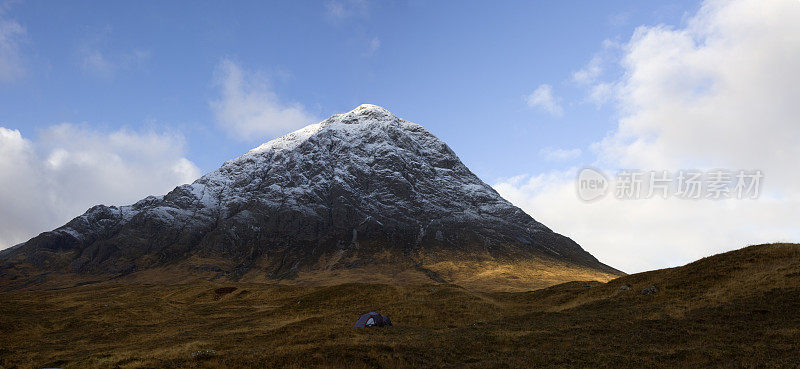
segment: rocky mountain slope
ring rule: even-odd
[[[605,279],[619,272],[603,264],[570,239],[550,230],[507,201],[470,171],[446,144],[417,124],[406,121],[375,105],[364,105],[263,144],[190,184],[180,186],[163,196],[150,196],[132,205],[119,207],[98,205],[58,229],[43,234],[0,254],[0,281],[17,286],[42,282],[56,274],[99,279],[137,275],[178,281],[186,277],[244,280],[310,280],[316,271],[352,276],[354,271],[369,270],[355,279],[390,273],[390,278],[430,279],[439,282],[468,278],[493,267],[505,270],[510,265],[525,264],[528,270],[558,269],[562,273],[583,273],[591,279]],[[473,263],[473,271],[460,262]]]

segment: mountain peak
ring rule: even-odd
[[[384,108],[373,104],[363,104],[346,113],[333,115],[324,121],[314,124],[309,125],[300,129],[269,141],[249,151],[248,154],[253,154],[271,150],[289,150],[293,149],[312,136],[324,129],[329,128],[335,129],[337,124],[349,124],[347,125],[366,123],[395,122],[403,122],[411,124],[400,119]],[[366,124],[359,128],[375,128]]]
[[[327,121],[338,121],[347,124],[352,124],[376,121],[394,121],[400,119],[383,107],[371,104],[363,104],[346,113],[334,115]]]
[[[446,280],[424,267],[445,260],[523,261],[550,260],[579,269],[586,268],[598,273],[614,273],[571,240],[552,231],[503,198],[467,168],[445,143],[419,125],[398,118],[382,107],[367,104],[267,142],[188,185],[179,186],[163,197],[149,197],[130,206],[114,207],[96,206],[59,229],[41,235],[0,256],[0,266],[21,264],[65,272],[116,275],[178,265],[188,270],[187,275],[211,273],[217,278],[239,278],[246,274],[253,280],[295,278],[302,274],[357,269],[372,265],[399,265],[438,281]]]
[[[362,104],[357,107],[346,114],[360,114],[362,115],[374,113],[378,113],[388,115],[392,115],[388,110],[380,106],[371,104]]]

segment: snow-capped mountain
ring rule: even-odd
[[[408,262],[420,268],[427,261],[445,258],[477,260],[489,259],[517,260],[535,257],[612,273],[617,272],[601,263],[570,239],[555,233],[506,200],[469,170],[446,144],[418,124],[405,121],[375,105],[362,105],[346,114],[339,114],[266,143],[227,163],[191,184],[179,186],[164,196],[150,196],[132,205],[119,207],[98,205],[58,229],[44,233],[0,255],[0,278],[22,264],[36,271],[102,275],[124,275],[152,268],[183,264],[201,272],[210,272],[221,278],[239,278],[248,273],[261,273],[267,278],[292,278],[300,272],[321,269],[351,269],[387,259]]]

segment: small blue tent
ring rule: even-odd
[[[392,324],[391,320],[387,316],[380,314],[376,312],[371,312],[362,315],[357,321],[353,327],[373,327],[375,326],[379,327],[386,326],[391,326]]]

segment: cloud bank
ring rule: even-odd
[[[601,88],[614,103],[620,117],[616,129],[591,146],[597,165],[610,173],[622,168],[672,171],[689,168],[761,169],[764,173],[764,192],[758,200],[692,201],[672,198],[622,201],[612,197],[588,204],[580,202],[575,193],[575,169],[503,179],[494,185],[500,193],[547,225],[570,236],[603,261],[629,272],[678,265],[704,256],[761,242],[800,240],[800,200],[796,162],[800,155],[800,126],[797,119],[800,114],[800,34],[800,2],[794,1],[707,1],[681,28],[662,25],[639,27],[622,49],[624,55],[617,61],[624,72],[618,80],[602,81],[598,77],[601,71],[594,61],[573,78],[589,85],[590,96]],[[547,107],[550,94],[543,92],[537,95],[535,106]]]
[[[184,156],[183,140],[179,135],[149,132],[139,133],[122,130],[106,133],[73,124],[61,124],[44,129],[35,140],[26,139],[16,130],[0,127],[0,200],[3,210],[0,214],[0,249],[22,242],[41,232],[56,228],[96,204],[115,205],[129,204],[149,195],[163,194],[180,184],[191,182],[200,175],[199,169]]]
[[[546,84],[542,84],[529,95],[525,96],[525,100],[528,106],[532,108],[537,108],[550,114],[555,116],[559,116],[563,115],[563,110],[557,98],[553,94],[552,86]]]
[[[249,73],[245,71],[237,64],[230,60],[223,60],[217,67],[215,82],[220,89],[220,98],[210,103],[219,127],[226,131],[231,136],[240,140],[253,142],[260,141],[290,132],[316,122],[318,119],[311,114],[299,103],[283,103],[270,88],[264,77],[254,73]]]

